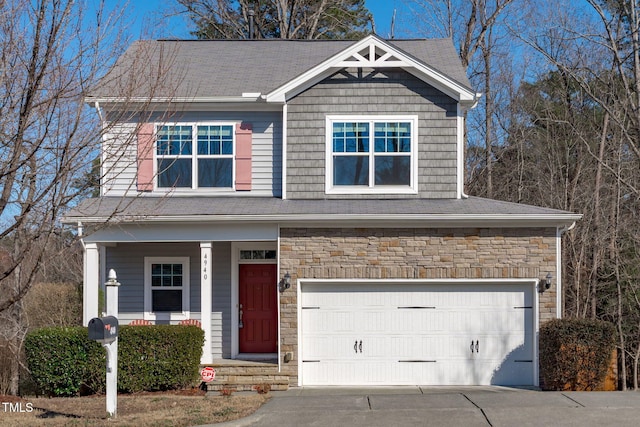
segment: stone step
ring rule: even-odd
[[[207,391],[219,391],[225,389],[232,389],[236,391],[250,391],[268,384],[272,390],[287,390],[289,383],[289,376],[278,372],[278,365],[271,363],[263,363],[235,361],[232,363],[224,363],[218,364],[214,363],[206,366],[212,366],[216,371],[216,375],[215,379],[207,384]]]

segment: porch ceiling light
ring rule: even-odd
[[[280,281],[279,284],[279,288],[280,292],[283,292],[291,287],[291,277],[289,273],[290,272],[286,272],[284,276]]]

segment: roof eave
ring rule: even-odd
[[[167,103],[244,103],[265,102],[265,97],[261,94],[253,94],[252,92],[251,96],[244,95],[240,96],[224,96],[202,97],[115,97],[93,96],[88,96],[84,98],[85,103],[93,105],[97,102],[101,104],[134,104]]]
[[[342,225],[361,225],[365,223],[378,224],[398,224],[399,220],[404,224],[420,224],[430,226],[451,226],[462,227],[466,226],[517,227],[555,226],[559,227],[568,226],[582,218],[580,214],[546,214],[542,215],[526,214],[389,214],[324,214],[320,216],[316,214],[259,214],[255,215],[188,215],[182,216],[158,215],[154,216],[134,215],[110,217],[92,216],[81,217],[71,216],[63,218],[63,223],[74,224],[81,222],[85,224],[102,224],[108,222],[121,224],[130,223],[150,223],[205,222],[213,223],[228,222],[261,222],[331,226]]]

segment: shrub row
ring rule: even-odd
[[[122,326],[119,331],[118,346],[118,391],[125,392],[152,391],[174,389],[190,386],[197,380],[204,333],[198,326],[189,326],[153,325],[155,326]],[[72,396],[82,393],[99,393],[105,391],[106,362],[105,349],[98,343],[88,339],[87,329],[82,327],[51,327],[33,331],[26,336],[25,347],[28,366],[35,384],[43,394],[54,396]]]
[[[604,321],[591,319],[558,319],[547,322],[540,327],[540,367],[542,374],[543,388],[549,390],[594,390],[599,388],[606,378],[612,354],[616,344],[615,328],[613,324]]]

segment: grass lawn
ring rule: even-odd
[[[268,395],[261,395],[256,393],[228,396],[205,396],[201,393],[163,392],[128,395],[118,395],[117,416],[114,420],[107,417],[105,396],[98,396],[63,398],[26,398],[18,399],[13,396],[0,396],[0,426],[155,426],[190,426],[228,421],[244,417],[252,413],[269,399]],[[17,408],[16,403],[20,403],[23,412],[14,412]],[[33,410],[28,412],[30,406]]]

